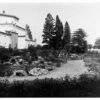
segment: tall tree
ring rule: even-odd
[[[55,41],[56,45],[56,49],[60,49],[62,46],[62,41],[61,37],[63,36],[63,25],[60,19],[59,18],[58,14],[56,17],[55,30],[56,38],[55,36],[56,43]]]
[[[68,54],[70,51],[70,40],[71,38],[70,27],[67,21],[66,21],[64,29],[64,31],[62,39],[62,45],[65,50],[67,50]]]
[[[31,32],[29,25],[26,25],[26,30],[28,37],[28,38],[32,40],[33,38]]]
[[[87,47],[87,42],[85,38],[86,38],[86,34],[83,29],[77,29],[79,30],[75,31],[73,36],[72,39],[73,51],[79,53],[84,53],[86,51]]]
[[[48,12],[46,19],[45,17],[45,22],[43,32],[45,34],[41,35],[43,36],[43,40],[42,43],[46,43],[45,44],[48,48],[52,48],[53,47],[52,44],[53,36],[55,35],[54,28],[54,20],[51,14],[49,13]]]

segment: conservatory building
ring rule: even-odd
[[[26,27],[24,28],[20,26],[18,22],[19,22],[19,18],[13,15],[5,14],[5,12],[4,10],[1,14],[0,12],[0,47],[10,48],[8,47],[10,47],[14,49],[14,48],[23,49],[28,48],[28,46],[33,45],[37,44],[36,43],[36,42],[34,39],[33,41],[32,34],[28,32]]]

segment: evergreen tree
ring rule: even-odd
[[[43,37],[43,41],[41,42],[46,44],[45,45],[49,48],[53,48],[54,47],[52,41],[53,43],[53,39],[55,35],[54,28],[54,20],[51,14],[50,13],[46,15],[48,16],[46,17],[43,31],[44,34],[42,35]]]
[[[75,31],[73,36],[72,39],[73,51],[79,53],[84,53],[86,51],[87,47],[87,41],[85,40],[86,34],[83,30],[84,29],[77,29],[79,30]]]
[[[67,21],[66,21],[64,29],[64,31],[62,39],[62,45],[65,50],[67,50],[68,54],[70,51],[70,37],[71,39],[70,27]]]
[[[59,18],[58,14],[56,17],[55,30],[55,34],[56,34],[55,38],[56,42],[55,40],[56,46],[56,48],[57,50],[61,48],[62,46],[62,41],[61,37],[63,36],[63,25],[60,19]]]
[[[26,25],[26,28],[27,34],[30,40],[31,39],[32,41],[33,38],[31,32],[29,25]]]

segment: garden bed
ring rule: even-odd
[[[92,74],[90,73],[97,75],[99,79],[100,75],[100,54],[96,55],[98,54],[92,54],[90,55],[86,55],[84,58],[85,65],[87,68],[89,73]]]

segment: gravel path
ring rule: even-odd
[[[72,61],[68,61],[66,64],[62,64],[62,66],[58,68],[57,68],[46,75],[36,76],[32,76],[18,77],[13,77],[5,78],[7,77],[3,78],[0,78],[1,79],[7,79],[11,82],[13,82],[15,80],[21,80],[19,81],[28,80],[33,80],[39,78],[39,79],[50,78],[56,78],[57,79],[58,78],[65,77],[67,74],[71,76],[70,77],[78,76],[79,75],[83,73],[87,70],[84,64],[83,60],[70,60]]]
[[[70,77],[78,76],[79,75],[85,72],[86,70],[87,72],[87,68],[86,68],[84,63],[83,60],[74,60],[70,61],[66,62],[68,63],[61,65],[63,66],[56,69],[52,72],[50,73],[52,74],[49,74],[45,77],[52,78],[50,77],[54,78],[58,78],[65,77],[67,74],[71,76]]]

